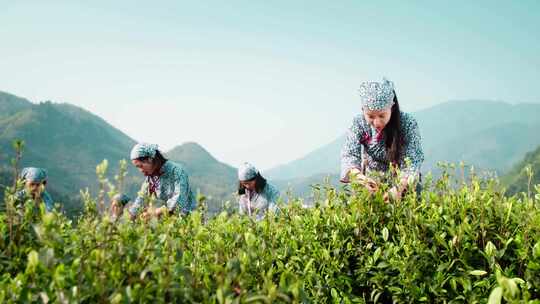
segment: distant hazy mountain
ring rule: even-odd
[[[26,142],[21,166],[39,166],[49,170],[49,190],[57,201],[63,201],[68,211],[75,211],[81,208],[77,197],[80,189],[88,187],[95,191],[97,187],[95,168],[104,158],[109,160],[111,174],[115,173],[119,160],[128,158],[135,141],[94,114],[72,105],[47,102],[35,104],[25,99],[0,91],[0,185],[12,184],[12,173],[9,167],[9,161],[13,156],[12,141],[19,138]],[[420,125],[426,157],[425,169],[432,169],[438,160],[456,161],[462,160],[477,167],[501,171],[509,169],[529,151],[540,145],[540,105],[534,104],[511,105],[503,102],[471,101],[457,101],[441,104],[414,114]],[[184,164],[190,176],[192,187],[210,198],[209,207],[214,211],[220,208],[223,201],[230,200],[235,204],[236,181],[236,169],[217,160],[207,151],[196,143],[184,143],[165,154],[172,160]],[[265,176],[285,193],[290,186],[295,194],[307,196],[311,191],[311,184],[322,183],[328,175],[330,183],[338,185],[337,174],[339,170],[339,154],[344,141],[344,135],[332,142],[295,161],[265,172]],[[127,192],[133,197],[143,179],[142,175],[130,163]],[[528,156],[527,161],[535,160],[534,156]]]
[[[498,172],[499,174],[507,171],[520,160],[529,151],[540,144],[540,123],[534,124],[526,124],[510,122],[491,127],[487,129],[474,132],[472,137],[454,138],[438,146],[431,146],[427,153],[425,170],[434,170],[434,166],[438,160],[443,160],[456,163],[463,160],[468,164],[474,165],[477,168],[490,170]]]
[[[283,196],[290,195],[293,197],[301,197],[305,199],[307,204],[309,204],[314,196],[317,192],[316,190],[318,186],[320,190],[326,186],[331,186],[335,188],[338,188],[343,185],[339,182],[339,174],[316,174],[306,178],[302,177],[293,179],[285,180],[270,180],[270,182],[276,186],[282,192]]]
[[[526,166],[530,165],[533,173],[530,185],[530,189],[533,195],[535,193],[534,185],[540,184],[540,145],[535,150],[528,153],[525,156],[521,161],[517,163],[509,173],[502,177],[502,182],[507,186],[508,194],[514,194],[519,192],[523,192],[527,193],[529,186],[529,175],[523,170]]]
[[[88,187],[92,190],[97,190],[96,165],[104,159],[109,161],[111,177],[118,170],[118,162],[122,159],[127,159],[135,141],[94,114],[70,104],[60,104],[49,102],[34,104],[25,99],[0,91],[0,185],[11,185],[13,177],[8,161],[13,157],[12,140],[23,139],[25,144],[21,166],[34,166],[47,168],[49,175],[48,189],[55,200],[64,203],[64,208],[70,212],[75,212],[82,207],[78,198],[79,190]],[[198,188],[205,195],[211,197],[212,210],[220,207],[222,200],[231,200],[236,189],[236,169],[219,162],[200,146],[194,143],[187,143],[175,148],[166,154],[172,160],[183,163],[189,172],[192,186],[196,192]],[[126,190],[131,197],[135,196],[144,177],[129,163],[129,172]]]
[[[536,131],[540,125],[540,104],[522,104],[512,105],[504,102],[471,100],[469,101],[453,101],[444,103],[412,114],[418,121],[420,128],[426,160],[423,167],[424,171],[433,170],[438,161],[464,162],[484,169],[494,170],[500,172],[507,170],[527,152],[540,144],[540,132]],[[345,139],[344,134],[333,142],[318,149],[299,159],[267,171],[267,175],[275,180],[288,180],[309,177],[319,174],[335,174],[339,173],[340,163],[339,154]]]
[[[280,166],[265,171],[269,178],[280,180],[294,180],[299,178],[336,173],[339,168],[339,157],[341,149],[345,140],[345,135],[342,136],[330,143],[321,147],[301,158]]]
[[[119,160],[128,158],[129,152],[135,141],[97,116],[80,108],[67,104],[59,104],[48,102],[34,104],[26,100],[4,92],[0,92],[0,146],[1,163],[5,164],[13,155],[13,150],[11,144],[14,139],[22,139],[25,143],[21,167],[28,166],[45,167],[49,173],[48,189],[57,195],[54,200],[59,200],[58,195],[62,197],[70,197],[67,209],[77,209],[75,198],[78,194],[80,189],[88,187],[95,190],[97,186],[95,167],[104,159],[108,159],[111,167],[111,172],[115,172]],[[131,169],[132,173],[136,171]]]
[[[0,91],[0,119],[11,116],[16,113],[26,109],[31,108],[33,104],[27,100],[4,92]]]
[[[235,199],[234,193],[237,189],[237,184],[236,169],[226,164],[222,163],[217,160],[201,146],[197,143],[189,142],[178,146],[165,154],[171,160],[183,164],[189,173],[189,177],[195,191],[199,190],[203,194],[209,198],[214,210],[218,208],[224,200],[231,200]]]
[[[472,101],[454,101],[441,104],[413,114],[418,120],[421,131],[426,159],[424,170],[432,170],[438,161],[449,161],[456,162],[463,161],[468,164],[481,168],[496,171],[500,173],[506,171],[528,152],[540,144],[540,137],[536,131],[540,125],[540,104],[518,104],[514,105],[503,102],[489,101]]]

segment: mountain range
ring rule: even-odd
[[[506,186],[508,194],[515,194],[521,192],[533,194],[535,190],[533,185],[540,185],[540,146],[536,149],[526,154],[524,158],[513,167],[507,174],[502,177],[502,183]],[[530,167],[530,173],[525,169]]]
[[[25,145],[20,166],[37,166],[46,168],[49,173],[48,189],[56,200],[63,202],[64,209],[69,213],[74,214],[81,209],[79,190],[88,188],[95,193],[98,186],[95,167],[104,159],[109,160],[111,180],[118,169],[118,161],[129,158],[129,152],[136,141],[101,118],[81,108],[65,103],[42,102],[37,104],[11,94],[0,91],[0,185],[12,185],[13,174],[9,162],[13,155],[12,143],[14,139],[24,139]],[[525,162],[538,161],[538,150],[532,152],[520,163],[526,153],[540,146],[540,104],[511,104],[500,102],[471,100],[447,102],[413,113],[419,123],[426,159],[424,170],[436,170],[436,163],[440,160],[455,162],[463,161],[478,168],[512,173],[506,179],[512,191],[521,191],[517,185],[521,183],[518,172]],[[234,201],[237,188],[236,169],[218,160],[197,143],[187,142],[164,153],[169,159],[183,164],[188,172],[193,190],[206,196],[209,209],[214,212],[222,208],[223,201]],[[338,186],[339,154],[346,135],[340,135],[332,142],[317,149],[303,157],[284,165],[263,172],[266,177],[286,194],[306,196],[312,192],[312,184],[327,182]],[[143,178],[135,167],[129,164],[126,192],[134,198]]]
[[[423,171],[437,171],[437,162],[442,161],[457,163],[462,161],[469,165],[482,169],[495,171],[499,173],[507,171],[527,153],[540,145],[540,112],[540,104],[512,104],[496,101],[469,100],[467,101],[452,101],[444,103],[413,113],[419,124],[425,158]],[[335,175],[339,173],[340,163],[340,152],[345,140],[345,133],[332,142],[309,153],[302,157],[287,164],[281,165],[267,171],[268,177],[278,180],[297,180],[303,178],[309,178],[315,175]]]
[[[9,164],[14,155],[12,145],[13,139],[22,139],[25,143],[20,167],[34,166],[47,168],[49,177],[48,190],[56,201],[62,201],[65,210],[72,214],[81,209],[79,190],[88,188],[95,193],[98,188],[95,166],[105,159],[109,161],[110,181],[118,170],[120,160],[129,158],[129,153],[136,141],[97,116],[83,109],[69,104],[46,102],[35,104],[25,99],[0,91],[0,165],[0,185],[12,185],[13,175]],[[195,143],[186,143],[166,152],[167,157],[184,165],[190,176],[190,181],[194,191],[200,191],[208,197],[210,209],[215,210],[221,205],[221,200],[232,200],[236,181],[236,169],[220,162],[213,157],[202,147]],[[129,164],[125,190],[131,197],[135,197],[143,178],[133,165]]]

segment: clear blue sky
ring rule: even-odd
[[[493,99],[514,102],[540,102],[540,92],[537,88],[540,77],[540,1],[393,1],[61,1],[24,1],[0,0],[0,89],[38,102],[44,100],[73,103],[92,111],[137,140],[156,143],[166,150],[186,141],[197,141],[219,159],[236,166],[245,159],[264,169],[295,159],[331,141],[344,132],[361,106],[355,92],[361,81],[385,76],[395,82],[402,107],[412,112],[452,99]]]

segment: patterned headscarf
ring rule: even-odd
[[[243,165],[238,168],[238,179],[241,181],[246,181],[251,180],[255,178],[259,172],[254,166],[249,163],[245,162]]]
[[[394,96],[394,83],[384,78],[383,78],[382,82],[376,82],[372,81],[366,82],[361,83],[359,90],[359,95],[360,95],[363,107],[369,110],[382,110],[390,107],[395,103],[393,102]]]
[[[149,157],[153,158],[158,150],[158,145],[145,143],[137,143],[132,149],[130,155],[131,160],[132,160],[140,158]]]
[[[27,181],[39,183],[43,182],[47,180],[47,173],[45,169],[33,167],[26,167],[28,168],[24,168],[21,172],[21,178]]]

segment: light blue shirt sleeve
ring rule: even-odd
[[[44,191],[41,196],[42,199],[45,205],[45,208],[47,212],[52,212],[54,208],[54,202],[52,198],[48,192],[46,191]]]
[[[421,143],[421,138],[419,129],[417,121],[411,116],[407,114],[406,121],[403,127],[404,137],[405,141],[403,149],[403,157],[401,161],[403,165],[401,169],[402,177],[407,176],[414,175],[416,179],[419,177],[421,166],[424,160],[424,154]],[[409,165],[406,164],[408,159]]]
[[[279,208],[277,207],[277,203],[280,197],[280,193],[278,189],[272,185],[271,184],[267,184],[266,191],[266,195],[268,203],[268,210],[271,211],[275,212],[279,212]]]
[[[176,168],[174,174],[174,189],[171,197],[167,200],[166,205],[170,212],[175,211],[178,206],[181,212],[185,214],[189,213],[194,210],[196,205],[193,194],[189,185],[189,179],[187,174],[184,170],[180,168]]]
[[[346,137],[345,143],[341,151],[341,167],[340,180],[343,182],[349,182],[348,172],[353,168],[362,169],[362,146],[361,142],[362,136],[365,132],[363,125],[360,121],[361,117],[355,117],[351,126],[348,130]]]
[[[131,215],[136,215],[140,213],[143,208],[144,202],[144,196],[143,198],[144,193],[147,193],[148,187],[148,182],[145,180],[141,186],[140,190],[138,193],[136,198],[133,203],[128,210]]]

